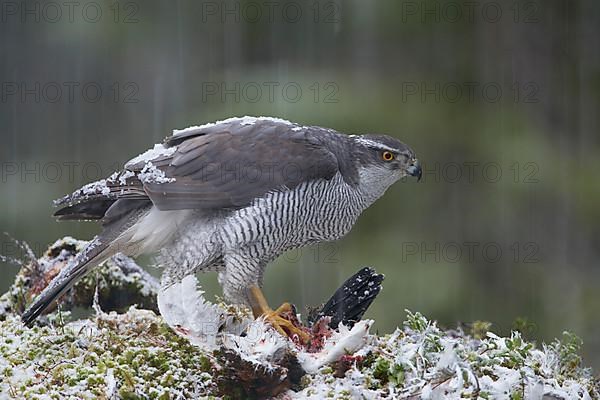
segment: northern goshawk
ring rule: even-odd
[[[55,202],[60,208],[55,214],[59,220],[98,220],[104,228],[71,263],[57,275],[21,317],[28,325],[58,297],[101,262],[118,252],[133,256],[145,253],[157,253],[158,263],[164,267],[161,284],[166,287],[197,271],[217,271],[224,296],[230,302],[250,305],[256,318],[262,314],[281,332],[291,333],[293,327],[269,307],[260,289],[266,265],[285,251],[314,243],[336,240],[348,233],[359,216],[395,182],[408,175],[421,177],[421,168],[412,149],[395,138],[383,135],[348,135],[317,126],[304,126],[275,118],[241,117],[176,131],[162,143],[126,163],[123,170],[104,180],[92,183]],[[284,311],[289,307],[284,305],[278,311]]]

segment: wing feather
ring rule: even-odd
[[[124,170],[107,179],[87,185],[70,195],[54,203],[62,208],[55,215],[62,219],[101,219],[112,204],[120,199],[149,200],[160,210],[195,209],[228,209],[244,207],[269,192],[294,188],[303,182],[318,179],[331,179],[340,169],[337,153],[331,151],[324,143],[323,136],[337,134],[333,131],[317,127],[301,127],[284,121],[256,119],[252,124],[233,120],[189,130],[166,139],[164,143],[127,163]]]
[[[294,125],[270,121],[262,121],[249,125],[242,125],[238,123],[221,124],[187,133],[186,139],[180,142],[168,139],[166,143],[177,143],[177,150],[155,165],[174,181],[166,183],[144,183],[144,189],[155,205],[162,210],[168,210],[190,208],[237,208],[245,206],[269,192],[285,189],[291,189],[303,182],[315,179],[330,179],[339,171],[337,159],[333,153],[319,143],[316,137],[319,133],[312,129],[293,130]]]

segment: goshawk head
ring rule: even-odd
[[[357,145],[358,150],[359,166],[362,170],[363,179],[375,180],[380,179],[386,183],[390,184],[406,176],[413,176],[420,180],[422,175],[422,170],[413,150],[407,145],[395,138],[385,135],[371,134],[351,136]]]

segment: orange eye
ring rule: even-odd
[[[390,152],[389,151],[385,151],[382,153],[382,157],[384,161],[390,161],[394,159],[394,155]]]

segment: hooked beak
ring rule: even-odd
[[[417,177],[417,180],[420,181],[422,176],[422,170],[419,161],[415,158],[412,163],[407,169],[407,173],[412,176]]]

